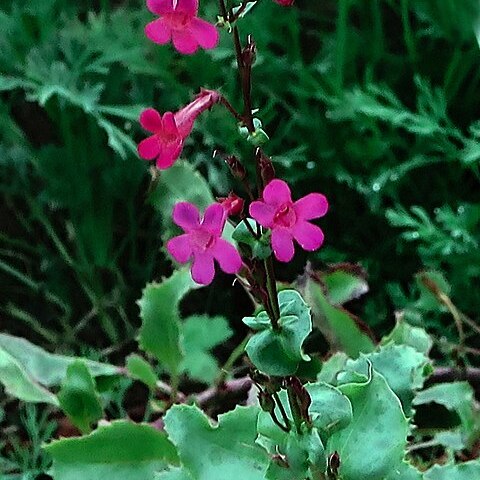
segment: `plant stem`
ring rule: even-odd
[[[225,381],[227,376],[235,363],[244,353],[245,347],[247,343],[251,336],[251,334],[247,334],[240,344],[233,350],[225,363],[221,369],[221,372],[215,384],[218,386],[222,385]]]
[[[281,401],[277,392],[273,392],[273,397],[281,413],[284,422],[288,430],[289,431],[291,427],[290,420]]]

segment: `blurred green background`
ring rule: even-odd
[[[424,324],[434,333],[454,331],[453,322],[443,311],[420,304],[415,274],[424,269],[441,272],[440,282],[459,308],[473,317],[478,316],[480,217],[480,102],[479,2],[475,0],[298,0],[295,8],[281,8],[270,0],[261,0],[253,13],[240,23],[242,37],[252,33],[259,50],[254,72],[254,104],[271,138],[265,151],[273,157],[278,175],[292,183],[296,197],[315,190],[327,194],[332,208],[322,224],[326,234],[325,247],[308,257],[317,268],[333,262],[359,262],[369,274],[370,292],[354,310],[379,334],[392,324],[395,310],[407,311],[411,321]],[[27,338],[51,350],[72,352],[103,349],[103,354],[124,348],[134,337],[139,322],[137,301],[146,282],[169,274],[171,266],[161,247],[162,220],[147,201],[151,180],[149,165],[136,157],[136,143],[144,137],[136,118],[146,105],[162,111],[178,109],[202,87],[218,89],[239,109],[241,104],[229,35],[224,31],[218,49],[181,57],[169,46],[161,47],[146,41],[142,28],[152,17],[141,1],[1,0],[0,15],[0,167],[1,176],[0,315],[2,330]],[[233,187],[223,160],[211,158],[214,149],[249,157],[251,148],[238,136],[236,125],[222,108],[216,108],[199,119],[182,155],[206,177],[216,195],[224,195]],[[293,280],[302,270],[308,255],[298,252],[295,262],[280,270],[282,280]],[[201,1],[202,15],[213,20],[218,12],[216,0]],[[209,298],[226,289],[220,279]]]

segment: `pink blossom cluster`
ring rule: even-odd
[[[173,222],[185,232],[169,240],[165,246],[174,259],[180,263],[191,262],[192,277],[198,284],[209,285],[215,276],[215,263],[227,274],[238,274],[244,265],[237,249],[222,237],[227,218],[232,215],[245,220],[243,212],[245,201],[232,192],[228,196],[207,207],[202,217],[196,206],[187,202],[176,203],[173,210]],[[324,238],[322,230],[310,221],[323,217],[329,208],[324,194],[312,193],[296,201],[292,200],[290,188],[285,181],[274,178],[264,187],[261,199],[250,201],[249,214],[265,232],[270,231],[273,254],[280,262],[289,262],[295,254],[294,242],[307,251],[317,250],[322,245]],[[181,154],[185,140],[191,132],[196,118],[203,112],[222,100],[221,95],[215,91],[202,89],[194,100],[178,111],[161,114],[151,107],[141,112],[140,125],[152,135],[138,143],[138,152],[141,158],[155,161],[157,168],[162,170],[171,167]],[[165,44],[171,41],[176,49],[183,54],[192,54],[200,48],[211,49],[218,44],[219,37],[215,26],[198,17],[198,0],[146,0],[149,10],[160,17],[146,25],[145,31],[148,38],[159,44]],[[289,7],[295,0],[273,0],[278,4]],[[275,176],[272,167],[270,179]]]

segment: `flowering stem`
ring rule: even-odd
[[[289,419],[282,402],[277,392],[273,392],[273,397],[281,413],[283,419],[287,428],[287,431],[289,431],[291,427],[290,424],[290,419]]]
[[[267,290],[271,306],[272,315],[270,319],[272,323],[272,328],[278,332],[281,328],[279,324],[280,314],[280,310],[278,301],[278,297],[274,270],[272,256],[269,256],[264,262],[264,264],[266,275]]]

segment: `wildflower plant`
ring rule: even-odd
[[[137,340],[146,357],[132,354],[123,367],[71,357],[51,355],[22,340],[0,334],[0,374],[8,392],[22,400],[46,404],[61,409],[83,436],[52,441],[44,448],[53,460],[51,472],[54,479],[99,478],[182,480],[223,480],[237,477],[246,480],[419,480],[480,478],[480,462],[454,463],[454,452],[470,448],[477,441],[480,424],[470,385],[462,381],[432,386],[420,392],[427,377],[436,382],[429,356],[433,341],[424,330],[399,320],[393,331],[379,341],[342,305],[369,290],[363,273],[353,266],[344,264],[320,272],[307,265],[303,276],[293,283],[280,285],[276,278],[276,269],[294,258],[296,245],[309,252],[318,251],[328,239],[319,224],[336,200],[314,191],[298,199],[286,181],[276,176],[275,152],[269,152],[268,139],[273,134],[261,121],[262,109],[252,103],[253,71],[257,54],[254,37],[242,34],[259,1],[243,1],[239,5],[219,0],[217,22],[199,17],[199,0],[147,0],[148,10],[159,17],[146,25],[145,35],[155,43],[187,55],[217,46],[220,35],[230,37],[238,72],[239,98],[226,98],[220,91],[204,88],[190,103],[174,112],[160,113],[154,104],[142,112],[138,122],[150,135],[138,144],[139,156],[156,167],[153,195],[164,211],[165,246],[175,268],[169,279],[147,285],[139,302],[142,324]],[[199,115],[207,115],[210,108],[226,108],[250,152],[241,158],[233,152],[217,152],[238,186],[216,201],[199,173],[179,157]],[[250,331],[221,368],[210,351],[232,336],[226,319],[197,314],[181,319],[181,303],[190,291],[211,284],[219,270],[233,276],[252,300],[252,312],[242,320]],[[440,434],[432,440],[448,449],[452,462],[430,467],[408,453],[408,439],[416,435],[415,408],[435,402],[460,416],[454,437]],[[105,405],[111,393],[105,383],[119,380],[143,383],[149,397],[142,421],[124,420],[106,421]],[[312,345],[320,331],[340,350],[322,364]],[[184,378],[208,385],[205,390],[188,395],[182,391]],[[229,395],[242,404],[224,414],[218,402]],[[283,7],[293,7],[293,0],[275,0],[281,16]],[[246,353],[239,377],[232,369]]]

